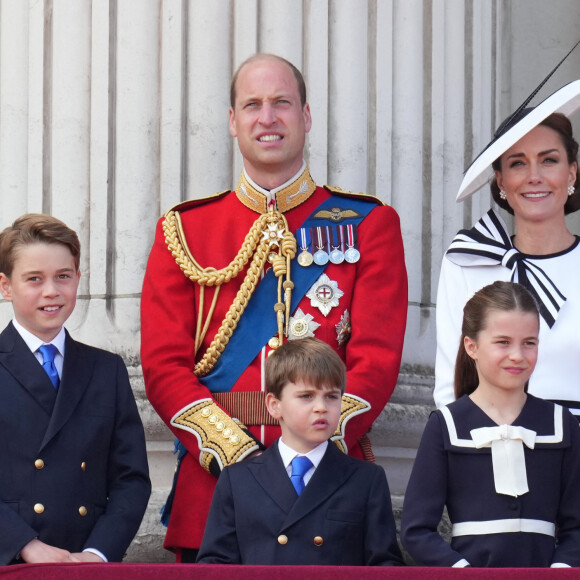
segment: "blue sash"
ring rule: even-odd
[[[226,348],[210,373],[199,380],[212,392],[229,392],[241,375],[259,353],[263,347],[278,331],[276,315],[273,308],[265,312],[264,304],[272,302],[272,297],[277,295],[278,281],[271,268],[260,282],[252,296]],[[337,223],[327,219],[313,218],[319,212],[346,205],[349,210],[354,210],[358,215],[341,220],[340,224],[359,224],[377,204],[371,200],[347,198],[331,196],[318,206],[301,227],[314,227]],[[294,284],[291,303],[291,312],[293,313],[304,296],[324,271],[326,267],[313,264],[307,267],[301,267],[295,258],[292,262],[292,280]]]

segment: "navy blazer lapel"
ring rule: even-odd
[[[50,422],[41,446],[42,449],[66,423],[70,418],[89,385],[95,362],[94,357],[90,356],[90,350],[85,348],[71,338],[66,331],[64,365],[56,402]]]
[[[278,448],[278,440],[277,440],[258,457],[248,464],[250,471],[253,475],[266,494],[268,494],[283,511],[284,513],[288,514],[294,505],[297,499],[297,495],[284,466]]]
[[[346,460],[346,457],[333,442],[329,441],[327,450],[309,482],[294,504],[284,524],[282,529],[286,529],[305,516],[322,503],[348,480],[355,470],[354,462]]]
[[[26,390],[48,415],[52,414],[57,395],[46,373],[39,362],[14,327],[12,321],[0,335],[0,365],[4,366],[19,384]]]

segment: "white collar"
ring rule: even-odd
[[[37,351],[40,346],[47,343],[32,333],[25,328],[14,318],[12,322],[16,330],[22,338],[30,350],[34,353]],[[54,345],[58,350],[60,354],[64,357],[65,349],[65,341],[66,335],[64,327],[61,327],[60,331],[54,339],[50,343]]]
[[[278,447],[284,466],[288,469],[293,459],[298,455],[302,455],[308,457],[315,468],[317,468],[325,453],[328,445],[328,441],[324,441],[306,454],[297,452],[282,441],[282,437],[278,441]]]

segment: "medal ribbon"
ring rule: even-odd
[[[270,268],[254,292],[226,348],[210,373],[199,380],[212,392],[229,392],[241,375],[259,353],[263,347],[277,331],[276,316],[265,315],[264,304],[270,304],[277,291],[277,279]],[[330,210],[338,205],[345,205],[359,213],[357,217],[345,219],[345,223],[358,225],[380,202],[367,199],[346,198],[335,195],[331,195],[318,206],[301,226],[303,228],[320,227],[320,220],[312,217],[322,210]],[[296,266],[292,271],[292,279],[295,286],[292,293],[291,312],[294,312],[305,295],[327,267],[314,264],[306,268]]]
[[[344,227],[343,225],[339,225],[338,228],[339,228],[340,240],[340,248],[343,253],[344,253],[345,249],[344,232]]]
[[[357,227],[352,224],[348,224],[347,229],[348,239],[347,244],[349,248],[351,247],[356,249],[357,241],[357,235],[356,228]]]
[[[303,252],[307,252],[309,250],[310,242],[310,234],[307,228],[300,228],[299,231],[301,243],[301,248],[300,248]]]
[[[331,238],[331,231],[330,226],[325,226],[326,247],[326,250],[329,255],[332,249]]]
[[[313,228],[316,232],[316,236],[317,240],[316,249],[320,251],[324,251],[325,250],[326,242],[326,233],[323,228],[324,227],[315,227],[317,228]]]

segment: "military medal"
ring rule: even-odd
[[[325,251],[326,241],[326,232],[320,227],[316,227],[311,229],[311,233],[313,246],[315,246],[317,250],[314,254],[313,259],[316,264],[320,266],[326,265],[329,260],[329,254]]]
[[[330,279],[326,274],[322,274],[312,287],[309,290],[306,295],[310,300],[312,306],[318,308],[324,316],[327,316],[331,309],[339,305],[339,298],[343,296],[344,292],[338,288],[338,283]]]
[[[345,310],[339,322],[335,326],[337,333],[337,341],[340,348],[349,340],[351,333],[351,324],[349,310]]]
[[[267,225],[267,229],[263,230],[263,240],[268,241],[268,246],[279,246],[280,241],[283,239],[284,232],[284,228],[278,228],[277,224],[272,223]]]
[[[339,229],[333,226],[329,228],[331,243],[333,249],[330,253],[330,261],[335,264],[339,264],[343,262],[345,258],[344,253],[344,238]]]
[[[315,322],[312,315],[306,314],[299,308],[298,308],[292,317],[290,317],[289,325],[288,340],[294,340],[307,337],[314,337],[314,331],[320,327],[320,324]]]
[[[300,228],[298,232],[297,232],[300,239],[300,248],[301,252],[297,258],[299,265],[306,267],[310,266],[314,262],[313,255],[309,252],[310,242],[310,234],[308,228]]]
[[[356,263],[360,258],[360,251],[356,248],[357,242],[357,230],[355,225],[350,224],[346,226],[347,230],[347,244],[348,248],[345,252],[345,260],[350,263]]]

